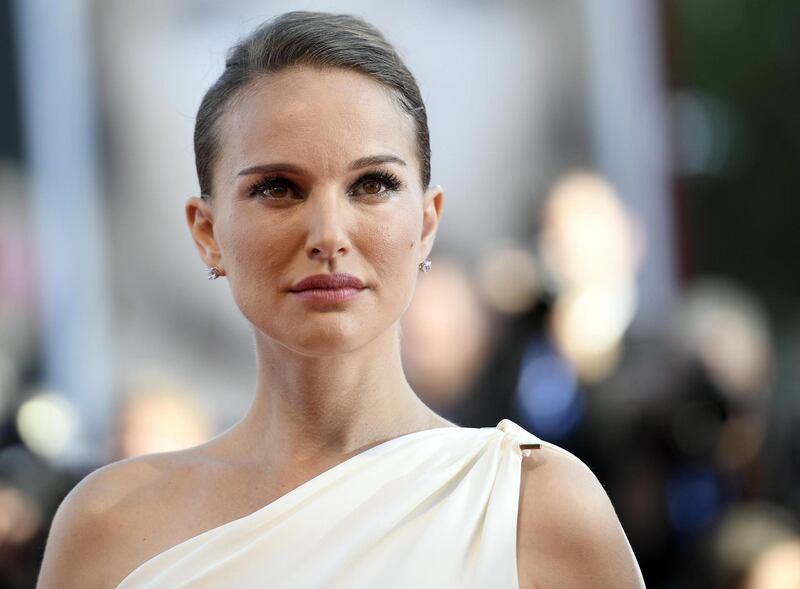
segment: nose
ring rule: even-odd
[[[346,254],[351,247],[346,226],[346,210],[341,210],[348,205],[340,200],[345,197],[332,190],[321,190],[309,195],[306,202],[307,224],[306,252],[309,258],[327,260]]]

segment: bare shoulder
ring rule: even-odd
[[[186,460],[178,457],[177,453],[165,453],[134,458],[116,462],[95,470],[74,487],[60,505],[52,521],[37,585],[38,589],[79,587],[85,589],[116,587],[128,571],[131,562],[135,562],[143,548],[142,525],[158,516],[154,508],[161,505],[170,485],[179,485],[181,477],[174,476]]]
[[[532,450],[522,461],[518,526],[518,561],[521,589],[558,587],[563,588],[610,588],[631,589],[644,587],[639,569],[610,500],[594,473],[578,458],[563,449],[544,443],[539,449]]]

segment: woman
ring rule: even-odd
[[[411,299],[419,271],[425,272],[442,210],[443,189],[430,186],[430,149],[425,109],[414,78],[377,30],[357,18],[295,11],[264,24],[232,50],[224,72],[202,101],[196,124],[195,147],[201,197],[190,198],[186,206],[189,228],[211,279],[226,276],[238,307],[254,328],[258,371],[257,391],[247,415],[232,428],[200,447],[117,462],[92,473],[68,495],[54,519],[39,581],[39,588],[384,587],[641,587],[637,565],[608,498],[592,473],[577,459],[505,420],[495,428],[461,428],[435,414],[414,395],[401,367],[398,323]]]

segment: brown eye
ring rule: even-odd
[[[283,185],[274,185],[266,187],[263,191],[263,194],[272,198],[282,198],[286,197],[289,191],[287,187]]]
[[[279,178],[268,178],[257,183],[249,190],[249,194],[259,200],[286,200],[299,197],[297,191],[294,185],[287,181]]]
[[[354,196],[358,196],[379,197],[379,200],[389,197],[391,193],[398,191],[401,187],[399,180],[392,174],[384,172],[372,172],[363,175],[355,182],[347,194]]]
[[[363,191],[367,194],[379,194],[383,186],[382,182],[378,180],[368,180],[361,184]]]

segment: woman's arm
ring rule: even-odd
[[[521,589],[572,589],[640,589],[645,585],[639,568],[608,496],[593,473],[578,459],[564,450],[545,445],[523,457],[518,524],[518,564]]]
[[[136,502],[131,500],[132,493],[148,479],[147,471],[136,458],[104,466],[88,475],[68,494],[59,507],[52,522],[37,583],[37,589],[113,589],[121,580],[121,574],[128,571],[132,543],[138,541],[136,521],[141,520],[141,511],[135,508]]]
[[[101,481],[98,480],[97,473],[93,473],[78,484],[61,503],[51,525],[37,584],[37,589],[61,589],[84,588],[91,589],[104,587],[99,565],[102,561],[106,540],[101,507]]]

